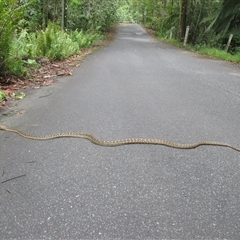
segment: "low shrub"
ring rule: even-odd
[[[52,23],[49,23],[47,28],[44,30],[37,31],[33,33],[28,33],[27,29],[22,29],[20,33],[15,33],[14,37],[11,43],[10,56],[8,66],[9,70],[14,74],[21,77],[26,74],[28,68],[26,68],[29,64],[28,59],[33,59],[41,57],[47,57],[53,60],[60,60],[66,58],[79,51],[81,48],[88,47],[96,40],[102,39],[102,37],[99,33],[78,31],[76,30],[72,32],[68,33],[62,30],[56,25]]]

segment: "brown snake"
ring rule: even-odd
[[[166,140],[156,139],[136,138],[132,138],[120,140],[112,141],[106,141],[98,139],[92,135],[87,133],[80,133],[76,132],[72,133],[60,133],[49,135],[40,136],[32,135],[23,132],[17,129],[4,126],[5,125],[0,125],[0,130],[2,130],[16,133],[23,137],[30,139],[39,140],[47,140],[57,138],[70,137],[81,138],[86,139],[97,145],[104,146],[113,146],[111,147],[129,144],[145,144],[162,145],[174,148],[185,149],[192,149],[202,145],[207,145],[218,146],[227,147],[240,152],[240,149],[232,145],[226,143],[222,143],[213,141],[201,141],[194,143],[189,144],[185,144],[177,143]]]

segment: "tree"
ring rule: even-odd
[[[64,30],[66,26],[67,18],[66,12],[67,8],[66,0],[62,0],[62,15],[61,26],[62,30]]]
[[[236,29],[240,30],[240,4],[239,0],[224,0],[221,6],[217,12],[215,17],[208,29],[209,29],[213,28],[216,32],[217,33],[221,33],[223,34],[231,30]]]
[[[184,38],[185,32],[187,25],[187,14],[188,4],[188,0],[181,0],[180,3],[180,9],[179,22],[178,33],[178,37],[179,39],[183,39]]]

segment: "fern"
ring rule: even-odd
[[[11,49],[11,59],[9,67],[12,73],[19,76],[22,76],[26,74],[26,62],[21,59],[33,59],[37,57],[47,57],[51,59],[57,59],[57,60],[66,58],[75,53],[79,51],[81,48],[90,46],[95,40],[103,38],[97,33],[85,33],[82,31],[74,31],[69,33],[62,31],[59,27],[52,23],[49,23],[47,28],[44,30],[40,30],[34,33],[30,33],[24,28],[20,33],[16,34],[12,40]]]
[[[8,64],[9,64],[10,51],[11,47],[11,41],[14,30],[17,28],[17,23],[18,21],[21,17],[23,13],[23,7],[26,5],[20,6],[22,7],[17,7],[16,2],[15,0],[1,0],[0,3],[0,33],[0,75],[5,73],[5,72],[9,70]]]

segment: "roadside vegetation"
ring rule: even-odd
[[[125,21],[142,23],[144,25],[149,29],[153,30],[157,37],[165,41],[179,46],[183,46],[187,26],[189,26],[189,32],[186,46],[187,48],[210,56],[232,61],[240,62],[240,4],[239,0],[162,0],[158,1],[154,0],[122,0],[122,4],[118,11],[119,17]],[[230,34],[234,34],[228,49],[226,49]]]
[[[77,60],[77,55],[84,55],[93,44],[104,39],[105,33],[112,24],[116,22],[116,17],[117,1],[103,0],[17,0],[0,0],[0,101],[3,101],[9,94],[16,96],[13,91],[9,90],[9,86],[15,84],[13,89],[17,89],[16,85],[20,83],[20,86],[24,85],[31,84],[36,76],[36,69],[40,69],[38,73],[43,72],[43,84],[45,84],[47,76],[56,75],[70,75],[69,71],[58,70],[57,74],[52,74],[52,69],[45,69],[51,63],[53,67],[58,68],[65,67],[68,62]],[[62,65],[59,61],[69,58],[69,61],[62,63]]]
[[[102,38],[102,32],[108,28],[116,19],[114,14],[115,8],[111,1],[82,1],[74,0],[68,1],[68,6],[65,0],[61,1],[52,0],[48,1],[36,0],[22,0],[18,1],[12,0],[0,0],[0,75],[5,76],[9,74],[14,74],[15,76],[22,77],[26,74],[28,65],[33,65],[36,58],[47,57],[52,60],[64,59],[84,48],[89,47],[93,42]]]

